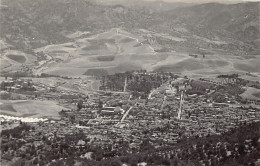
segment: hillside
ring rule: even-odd
[[[80,75],[84,74],[87,70],[92,69],[101,69],[105,70],[109,73],[120,72],[124,72],[129,70],[133,70],[137,68],[142,68],[142,64],[149,63],[156,63],[156,53],[150,45],[141,43],[145,40],[142,36],[135,35],[118,28],[115,28],[103,33],[93,34],[89,34],[88,37],[80,35],[78,36],[74,34],[66,34],[75,41],[61,44],[54,44],[39,48],[34,50],[37,52],[41,52],[53,58],[48,62],[43,65],[45,66],[35,70],[35,73],[39,74],[42,72],[50,73],[60,75]]]
[[[140,8],[130,3],[116,4],[106,4],[88,0],[43,0],[39,1],[21,0],[2,0],[0,8],[1,62],[8,72],[17,69],[28,62],[26,57],[37,55],[37,64],[32,61],[27,65],[32,65],[36,68],[34,72],[39,74],[44,71],[43,67],[53,72],[64,66],[70,68],[73,74],[78,73],[78,69],[71,69],[81,67],[80,75],[85,73],[87,68],[117,68],[111,69],[111,73],[122,70],[117,67],[119,63],[127,69],[144,68],[148,70],[185,71],[202,70],[206,68],[213,71],[223,72],[217,68],[224,66],[227,71],[240,70],[250,72],[259,72],[255,69],[251,69],[246,59],[251,61],[258,60],[259,50],[259,2],[232,4],[225,4],[211,3],[196,5],[179,4],[174,7],[165,3],[144,3]],[[205,62],[188,57],[183,63],[174,59],[181,55],[198,54],[216,55]],[[105,58],[101,56],[111,56],[104,62],[99,61]],[[156,5],[162,6],[161,10],[154,10]],[[165,59],[170,60],[166,65],[162,63]],[[13,64],[14,68],[5,64]],[[9,56],[14,52],[19,54]],[[14,63],[14,57],[19,60]],[[43,52],[45,56],[38,54]],[[232,57],[236,55],[242,57]]]
[[[59,0],[55,1],[49,0],[35,1],[28,3],[28,0],[1,0],[1,37],[20,46],[22,48],[22,43],[26,45],[25,41],[20,40],[28,40],[27,45],[35,48],[39,45],[43,45],[47,42],[52,43],[63,42],[68,39],[59,32],[68,31],[73,32],[77,30],[86,31],[104,31],[112,28],[123,27],[127,29],[138,28],[150,29],[174,33],[179,26],[199,36],[206,37],[211,39],[216,38],[220,38],[225,36],[231,38],[237,37],[237,39],[244,40],[251,42],[259,38],[259,20],[258,16],[259,12],[259,2],[244,3],[238,4],[218,4],[212,3],[179,8],[168,11],[152,12],[145,8],[141,9],[133,7],[127,7],[120,5],[109,6],[84,0]]]
[[[213,74],[235,72],[253,72],[260,73],[260,67],[258,63],[260,56],[255,56],[247,57],[230,55],[225,52],[221,54],[211,49],[212,53],[204,56],[198,53],[194,55],[199,56],[197,57],[190,56],[190,52],[178,50],[174,52],[172,51],[162,51],[164,47],[157,43],[153,43],[147,36],[159,37],[163,40],[170,40],[177,44],[187,43],[188,39],[186,37],[180,38],[173,36],[155,33],[148,31],[138,30],[143,32],[142,35],[138,35],[131,33],[119,28],[114,28],[98,34],[78,32],[78,35],[72,34],[66,34],[74,41],[68,43],[48,45],[34,50],[35,52],[50,56],[50,59],[39,68],[33,70],[35,74],[47,73],[49,74],[73,76],[80,76],[83,74],[92,75],[113,74],[117,72],[124,72],[139,69],[144,69],[152,71],[180,72],[187,75],[198,74]]]
[[[211,3],[193,6],[188,8],[189,10],[178,9],[172,12],[167,12],[168,17],[175,17],[178,22],[185,23],[187,28],[194,31],[197,35],[206,37],[210,38],[219,37],[223,37],[225,35],[229,35],[227,37],[238,39],[250,42],[259,39],[259,21],[260,21],[258,17],[259,13],[259,2],[249,2],[251,3],[229,4],[223,4]],[[223,36],[216,36],[218,35],[223,35]]]

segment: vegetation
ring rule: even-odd
[[[11,59],[20,63],[24,63],[26,60],[26,58],[22,55],[7,55],[7,57]]]
[[[145,71],[137,71],[137,74],[133,72],[117,73],[113,75],[111,75],[105,76],[101,78],[101,84],[100,88],[101,90],[122,91],[126,90],[132,92],[133,96],[133,97],[137,97],[141,96],[142,98],[146,98],[151,91],[152,89],[157,88],[168,80],[169,76],[165,73],[154,74],[152,75],[145,74]],[[170,76],[174,76],[170,74]]]
[[[144,162],[148,163],[148,165],[177,165],[175,166],[184,165],[200,165],[204,164],[208,165],[210,163],[213,165],[254,165],[254,164],[258,158],[260,150],[259,140],[260,138],[260,122],[255,123],[247,124],[241,124],[240,127],[231,130],[231,131],[224,133],[220,135],[216,135],[201,137],[196,137],[183,140],[175,145],[171,147],[163,147],[158,149],[154,149],[146,140],[140,146],[140,153],[123,156],[116,158],[111,158],[94,164],[96,165],[113,165],[113,163],[127,163],[131,165],[137,165],[137,163]],[[90,162],[88,160],[82,163],[86,163]]]
[[[2,148],[4,152],[11,151],[18,151],[17,155],[21,157],[20,164],[16,163],[15,165],[26,165],[34,164],[45,165],[49,163],[51,165],[74,165],[76,162],[81,165],[107,165],[107,166],[125,163],[132,165],[137,165],[137,163],[145,162],[151,165],[190,165],[192,166],[205,164],[208,165],[254,165],[254,164],[258,158],[260,149],[259,141],[260,137],[260,122],[256,122],[248,124],[241,122],[240,126],[220,135],[214,135],[202,137],[195,136],[195,137],[183,139],[173,146],[154,148],[149,139],[144,139],[136,153],[128,154],[129,148],[128,142],[122,141],[121,142],[116,150],[112,150],[112,145],[108,145],[104,147],[100,147],[95,145],[87,144],[90,141],[85,134],[81,132],[71,135],[67,135],[63,138],[55,136],[51,139],[43,135],[42,138],[43,144],[36,148],[33,144],[27,145],[25,151],[17,150],[26,144],[25,142],[11,139],[9,138],[19,138],[27,132],[34,129],[25,124],[21,124],[20,126],[10,130],[6,130],[2,131]],[[83,155],[90,152],[91,152],[91,159],[81,158],[79,156]],[[8,155],[1,156],[5,159],[8,159]],[[84,143],[84,144],[77,145],[80,141]]]
[[[107,70],[103,69],[89,69],[83,74],[86,75],[99,77],[108,75],[108,74]]]
[[[113,56],[100,56],[96,58],[98,59],[96,60],[103,61],[112,61],[116,58]]]
[[[9,138],[10,136],[16,138],[22,138],[23,134],[26,134],[23,132],[28,132],[31,128],[30,126],[23,123],[21,123],[23,124],[19,126],[14,128],[14,129],[7,130],[3,130],[1,134],[3,138],[4,137],[5,137]]]

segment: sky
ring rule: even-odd
[[[257,1],[259,0],[162,0],[161,1],[170,2],[177,2],[175,1],[182,2],[184,1],[189,2],[204,2],[202,1],[213,2],[214,1],[214,2],[218,1],[216,2],[229,2],[227,1],[233,2],[231,1],[235,2],[242,1],[242,2],[247,1]],[[146,1],[159,1],[161,0],[145,0]]]
[[[199,2],[197,3],[208,2],[215,2],[226,3],[230,3],[235,2],[233,3],[240,2],[255,1],[260,1],[260,0],[163,0],[161,1],[170,2],[190,2],[194,3]],[[156,0],[144,0],[147,1],[158,1]]]
[[[183,2],[190,3],[188,2],[195,3],[207,3],[212,2],[227,3],[233,3],[246,2],[250,1],[255,2],[260,1],[260,0],[143,0],[146,1],[157,1],[172,2]],[[130,0],[104,0],[107,1],[132,1]],[[135,1],[137,0],[133,0]]]

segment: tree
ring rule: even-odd
[[[258,137],[257,136],[253,138],[252,141],[252,147],[253,145],[256,149],[257,148],[259,143],[258,142]]]
[[[220,147],[220,153],[223,158],[223,160],[226,160],[227,154],[225,147],[222,145]]]
[[[78,111],[82,109],[83,107],[83,101],[81,99],[77,104]]]
[[[149,151],[154,149],[153,145],[151,144],[149,140],[145,139],[147,140],[143,140],[143,141],[140,145],[140,151]]]
[[[34,165],[37,165],[39,161],[38,162],[38,158],[35,158],[33,162]]]
[[[132,155],[129,159],[128,164],[129,162],[130,166],[136,166],[138,164],[138,160],[136,156],[137,155]]]
[[[92,153],[91,157],[97,161],[98,161],[102,160],[104,152],[102,148],[98,147],[94,150],[96,151]]]
[[[121,166],[122,164],[122,162],[120,160],[116,159],[114,160],[109,163],[108,162],[108,166]]]
[[[101,111],[103,107],[103,102],[100,100],[99,99],[98,106],[99,113],[101,113]]]
[[[240,144],[238,148],[238,151],[240,155],[245,155],[246,151],[245,153],[245,146],[242,144]]]

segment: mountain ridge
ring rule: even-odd
[[[253,42],[259,38],[259,20],[257,16],[259,12],[259,2],[252,2],[237,4],[226,4],[210,3],[178,8],[169,11],[157,12],[152,12],[129,7],[115,5],[111,6],[101,5],[90,1],[78,0],[73,1],[69,0],[58,0],[54,2],[49,0],[40,1],[36,1],[31,4],[27,2],[29,0],[16,0],[12,2],[3,0],[2,5],[9,6],[1,11],[1,37],[8,40],[7,34],[15,37],[20,35],[25,36],[31,36],[42,39],[50,43],[61,42],[69,40],[59,32],[64,31],[74,31],[78,30],[85,31],[97,31],[103,32],[109,29],[120,27],[132,30],[143,28],[144,29],[152,29],[156,31],[164,31],[168,33],[175,33],[175,28],[181,26],[190,32],[207,38],[211,38],[215,36],[222,37],[227,37],[247,43]],[[34,40],[29,38],[28,40]]]
[[[136,68],[136,63],[139,68],[153,70],[159,68],[165,69],[160,61],[165,62],[169,55],[175,58],[186,58],[187,55],[200,54],[216,55],[212,61],[206,62],[206,65],[197,60],[188,58],[188,61],[173,65],[177,66],[173,68],[171,63],[167,70],[175,69],[182,64],[188,66],[194,62],[203,69],[210,66],[214,62],[222,64],[224,58],[229,62],[225,67],[229,70],[233,69],[233,63],[231,58],[234,58],[235,64],[239,69],[243,66],[247,65],[245,61],[237,62],[235,56],[239,55],[243,59],[253,57],[259,55],[259,41],[260,23],[258,16],[259,11],[258,7],[260,2],[252,2],[236,4],[229,4],[211,3],[180,7],[170,10],[156,11],[152,11],[148,8],[142,8],[119,5],[102,5],[89,0],[59,0],[55,1],[51,0],[40,0],[29,3],[30,0],[2,0],[0,15],[1,57],[5,63],[9,60],[12,65],[13,63],[7,55],[17,53],[14,55],[24,53],[24,57],[49,54],[45,51],[39,52],[39,48],[48,48],[53,46],[57,49],[52,58],[52,64],[45,65],[52,71],[54,64],[63,65],[63,61],[71,61],[75,64],[84,60],[90,64],[97,61],[98,56],[111,56],[115,53],[116,57],[102,57],[98,59],[111,59],[116,62],[98,62],[96,66],[101,66],[110,63],[116,68],[121,57],[124,62],[134,63],[128,68]],[[133,41],[137,39],[142,39],[135,43],[128,38],[117,40],[116,28],[129,35],[134,37]],[[112,38],[108,37],[101,40],[91,40],[86,38],[106,33],[110,33],[113,29]],[[61,49],[70,49],[68,48],[77,50],[67,54]],[[91,58],[82,57],[81,52],[88,55],[93,54]],[[183,70],[188,70],[190,73],[191,68],[184,67]],[[75,56],[69,54],[79,54],[79,59]],[[230,55],[231,57],[222,57],[222,55]],[[79,44],[81,48],[74,48]],[[245,71],[248,67],[242,67]],[[121,71],[114,69],[110,69],[114,71]],[[221,57],[216,56],[222,53]],[[170,56],[169,60],[174,60]],[[16,67],[20,63],[15,63]],[[79,70],[75,69],[75,74]],[[38,59],[43,60],[39,56]]]

